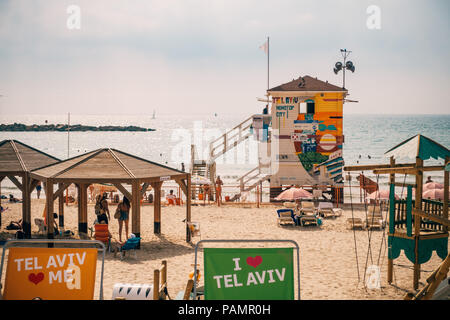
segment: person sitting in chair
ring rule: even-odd
[[[166,201],[167,199],[168,204],[171,204],[172,201],[172,205],[173,204],[175,204],[176,198],[177,197],[173,194],[173,190],[170,190],[169,194],[166,197]],[[173,200],[171,201],[169,200]]]

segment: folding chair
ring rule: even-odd
[[[292,209],[278,209],[277,211],[278,217],[277,221],[279,226],[284,225],[297,225],[297,220]]]
[[[130,238],[125,242],[123,246],[119,248],[120,255],[120,259],[122,260],[126,257],[125,256],[126,251],[132,251],[134,254],[135,259],[137,259],[136,250],[140,243],[141,238],[139,237],[133,237],[135,238]]]
[[[107,248],[110,253],[111,251],[111,242],[110,235],[108,227],[108,224],[95,224],[94,227],[94,236],[95,240],[97,240],[103,242]]]

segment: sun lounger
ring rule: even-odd
[[[287,201],[288,202],[283,202],[283,206],[286,208],[294,208],[296,207],[296,203],[295,202],[291,202]]]
[[[291,209],[279,209],[277,210],[278,218],[278,224],[279,226],[284,225],[296,225],[296,219],[294,213],[295,212]]]
[[[314,214],[314,216],[317,212],[317,208],[316,210],[314,203],[309,201],[303,201],[301,202],[300,213],[303,215],[309,215]]]
[[[333,208],[332,210],[335,216],[335,217],[342,216],[343,210],[344,209],[338,208]]]
[[[301,226],[312,225],[319,225],[318,220],[318,219],[317,215],[313,214],[315,215],[301,215],[298,217],[299,223]]]
[[[326,218],[331,217],[336,217],[336,215],[333,209],[333,204],[330,202],[320,202],[317,211],[319,216]]]
[[[373,214],[369,213],[366,219],[365,224],[368,229],[382,229],[385,227],[385,223],[381,214]]]
[[[357,218],[348,218],[347,221],[347,228],[350,229],[356,229],[361,228],[359,229],[364,229],[364,224],[362,220],[363,219]]]

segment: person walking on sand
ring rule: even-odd
[[[37,198],[40,199],[40,195],[42,188],[41,182],[38,182],[37,186],[36,184]]]
[[[222,202],[222,188],[223,182],[220,178],[220,176],[217,176],[216,183],[215,181],[216,187],[216,196],[217,204],[220,206]]]
[[[128,239],[129,223],[129,211],[131,206],[129,201],[127,197],[124,196],[122,202],[118,203],[117,210],[120,214],[118,218],[119,228],[119,242],[122,242],[122,233],[123,225],[125,222],[125,232],[126,238],[124,239]]]

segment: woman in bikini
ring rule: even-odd
[[[128,225],[129,221],[129,217],[130,203],[128,199],[124,196],[123,201],[119,203],[118,208],[117,208],[120,213],[120,215],[118,219],[119,227],[119,242],[121,242],[121,237],[123,226],[124,221],[125,223],[125,228],[126,238],[124,239],[128,239],[128,233],[129,227]]]

